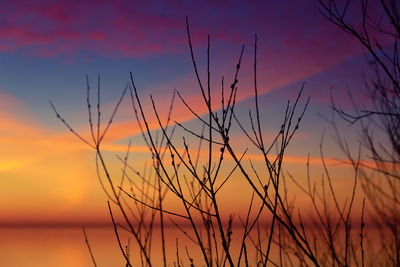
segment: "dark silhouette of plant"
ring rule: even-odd
[[[136,212],[132,210],[131,204],[122,197],[120,188],[127,179],[131,190],[138,187],[137,183],[129,176],[129,171],[141,179],[142,184],[139,188],[140,192],[145,192],[156,186],[151,180],[151,174],[148,178],[140,172],[135,170],[127,164],[130,147],[130,144],[127,149],[127,153],[124,159],[120,159],[123,164],[122,176],[118,184],[112,178],[102,150],[102,142],[105,136],[129,87],[125,88],[114,109],[106,126],[102,128],[101,121],[100,88],[100,77],[98,78],[97,99],[97,122],[93,122],[92,107],[90,100],[90,90],[89,81],[87,77],[87,98],[86,98],[90,131],[92,140],[86,139],[72,128],[59,113],[51,101],[50,104],[56,114],[57,118],[76,136],[96,152],[96,167],[98,179],[104,191],[108,197],[108,206],[110,214],[119,246],[128,266],[132,266],[129,257],[129,252],[124,250],[123,246],[119,237],[118,228],[122,228],[131,233],[140,249],[140,257],[143,266],[145,263],[151,266],[150,256],[151,248],[151,238],[156,211],[150,209],[150,215],[147,209],[144,209],[145,206],[137,206]],[[123,219],[123,225],[115,221],[110,203],[111,201],[119,210]],[[142,204],[157,202],[157,198],[153,194],[153,198],[142,198],[146,195],[143,194],[141,200]],[[89,245],[88,246],[94,265],[95,263],[92,252]],[[162,202],[163,195],[159,196]],[[85,232],[86,243],[88,244]],[[158,194],[162,194],[160,189]],[[102,182],[105,178],[106,183]]]
[[[266,266],[270,264],[277,266],[337,266],[364,265],[366,261],[365,251],[364,202],[361,214],[360,227],[356,231],[359,236],[354,237],[353,206],[359,177],[363,175],[360,157],[352,158],[347,146],[343,144],[343,149],[347,154],[354,169],[354,182],[349,200],[343,201],[338,198],[334,189],[334,181],[324,161],[321,142],[321,157],[325,173],[320,183],[313,182],[308,165],[305,186],[297,176],[284,175],[283,169],[286,150],[298,129],[307,107],[309,98],[300,109],[303,84],[295,101],[286,104],[281,125],[273,139],[267,141],[261,127],[266,120],[260,112],[257,78],[257,35],[254,44],[254,106],[249,110],[247,122],[242,121],[236,110],[237,93],[239,89],[238,74],[240,70],[244,48],[242,47],[229,89],[225,88],[225,78],[221,77],[220,100],[211,85],[210,72],[210,37],[208,37],[206,80],[201,80],[193,48],[188,20],[186,21],[189,50],[202,102],[206,109],[206,114],[197,113],[188,103],[179,91],[174,92],[166,121],[160,114],[154,98],[150,96],[153,115],[146,113],[132,73],[130,82],[123,92],[104,128],[101,124],[100,85],[97,91],[97,116],[93,116],[91,103],[89,82],[87,86],[87,106],[91,140],[82,137],[60,116],[54,105],[50,103],[57,116],[71,132],[95,151],[97,172],[100,183],[109,200],[108,207],[117,241],[127,266],[156,266],[152,258],[152,240],[156,221],[161,227],[162,263],[165,267],[172,262],[178,266],[190,265],[223,266]],[[133,115],[137,121],[144,140],[151,154],[151,172],[146,168],[141,172],[137,171],[129,160],[130,144],[124,157],[118,157],[122,165],[122,176],[117,181],[111,174],[102,149],[102,142],[125,95],[130,99]],[[221,206],[221,196],[234,175],[250,188],[246,197],[250,202],[245,214],[235,214]],[[168,234],[167,221],[176,227],[201,253],[201,259],[194,259],[186,246],[183,254],[176,238],[176,255],[168,255],[165,243]],[[171,119],[175,98],[179,99],[196,120],[201,130],[192,129]],[[290,182],[296,184],[309,199],[310,209],[304,211],[293,199],[288,186]],[[122,229],[132,235],[141,257],[132,257],[129,248],[125,248],[119,234]],[[231,138],[234,127],[238,129],[249,143],[248,149],[238,146]],[[262,159],[262,164],[255,164],[247,153],[250,148]],[[240,249],[236,250],[232,248],[234,230],[239,237]],[[173,200],[175,204],[173,211],[166,203],[167,198]],[[154,130],[149,124],[153,117],[159,128]],[[116,207],[122,217],[114,216]],[[86,238],[87,244],[94,263],[92,251]],[[177,136],[176,131],[184,132]],[[329,5],[322,6],[330,10]],[[186,254],[186,265],[183,259]]]
[[[400,39],[400,17],[399,2],[395,0],[387,0],[371,1],[361,0],[358,14],[350,14],[349,10],[354,1],[347,1],[342,5],[337,1],[332,0],[326,1],[320,0],[321,6],[321,12],[325,18],[356,39],[364,48],[371,72],[365,79],[365,93],[369,95],[370,105],[364,104],[354,101],[351,94],[353,110],[348,112],[332,99],[332,105],[337,114],[351,124],[358,124],[362,130],[360,136],[370,159],[374,161],[373,165],[359,164],[363,188],[371,206],[370,212],[376,224],[380,227],[382,244],[381,253],[385,255],[386,261],[381,264],[396,266],[400,266],[400,178],[399,174],[400,150],[400,68],[398,44]],[[358,21],[350,21],[351,17],[358,17]],[[351,159],[350,153],[346,151],[347,156]]]

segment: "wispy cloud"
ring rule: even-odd
[[[253,2],[251,5],[241,1],[225,2],[221,4],[179,1],[149,3],[141,1],[88,1],[84,3],[77,1],[68,1],[60,3],[45,0],[35,1],[22,1],[3,2],[2,22],[0,28],[0,48],[2,52],[18,51],[42,57],[51,57],[63,55],[72,56],[81,53],[95,53],[111,57],[152,57],[166,53],[181,53],[186,44],[184,16],[188,14],[192,22],[192,32],[194,43],[205,39],[207,33],[211,33],[213,39],[238,44],[252,39],[253,32],[263,36],[267,51],[284,62],[289,58],[297,61],[311,53],[315,58],[335,55],[341,57],[338,48],[346,55],[352,47],[348,46],[350,38],[345,38],[339,34],[332,35],[332,28],[317,15],[309,16],[310,12],[317,11],[317,4],[305,4],[304,7],[294,9],[288,4]],[[328,46],[331,54],[324,50]],[[338,36],[342,42],[337,42]],[[327,38],[327,32],[331,39]]]

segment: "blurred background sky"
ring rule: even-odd
[[[101,223],[109,221],[106,209],[106,198],[96,178],[93,152],[70,133],[57,119],[49,104],[50,99],[75,129],[85,137],[89,134],[86,105],[86,74],[93,90],[97,88],[97,75],[101,76],[101,101],[104,112],[104,121],[129,80],[129,71],[133,72],[139,92],[145,103],[149,103],[148,98],[152,93],[160,110],[167,110],[173,90],[177,89],[200,114],[204,114],[205,106],[201,99],[191,63],[186,33],[185,16],[189,18],[193,45],[202,77],[206,79],[207,34],[211,39],[211,76],[213,91],[219,97],[221,77],[225,77],[227,88],[232,81],[242,43],[245,47],[243,61],[238,78],[238,112],[242,112],[245,122],[247,111],[253,104],[253,77],[254,35],[258,34],[258,77],[263,129],[266,137],[271,139],[282,121],[287,100],[295,98],[304,81],[305,87],[301,103],[310,95],[311,101],[303,122],[287,154],[288,168],[304,170],[308,153],[316,159],[311,164],[320,167],[319,150],[321,136],[325,131],[324,152],[327,158],[344,158],[331,136],[332,128],[325,118],[331,118],[330,93],[344,108],[352,108],[346,94],[348,89],[354,94],[357,102],[364,103],[368,98],[364,90],[363,73],[368,71],[363,51],[357,41],[328,22],[320,13],[317,1],[153,1],[23,1],[1,1],[0,14],[0,224],[64,224]],[[103,147],[113,154],[123,155],[128,140],[133,140],[133,165],[139,170],[148,157],[133,115],[130,102],[125,99]],[[173,113],[174,119],[194,127],[193,116],[178,102]],[[338,127],[344,135],[351,136],[355,130],[339,120]],[[356,1],[349,11],[356,18],[359,7]],[[231,136],[239,141],[243,134],[236,130]],[[148,105],[144,108],[150,114],[152,108]],[[115,164],[116,174],[120,167]]]

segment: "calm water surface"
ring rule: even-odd
[[[0,228],[0,267],[80,267],[93,266],[84,238],[81,227],[59,228],[61,227],[45,228],[21,228]],[[117,241],[112,227],[98,228],[100,227],[87,227],[86,231],[98,266],[121,266],[125,267],[123,257],[119,249]],[[197,245],[187,239],[180,231],[175,228],[167,228],[167,237],[166,241],[168,260],[168,266],[173,266],[176,259],[176,238],[179,238],[180,259],[183,260],[184,266],[190,266],[189,261],[186,253],[185,246],[187,246],[189,254],[195,261],[195,266],[202,266],[203,260]],[[162,266],[162,253],[159,230],[155,228],[152,244],[151,258],[154,266]],[[138,249],[132,239],[131,257],[136,266],[140,266]],[[232,249],[233,253],[237,253],[240,249],[240,242],[234,242],[239,239],[233,238]],[[250,266],[255,266],[255,253],[254,249],[249,248],[249,261],[253,261]],[[121,231],[121,239],[123,244],[127,244],[128,238],[127,234]],[[271,251],[272,256],[278,256],[277,251]],[[379,235],[372,234],[372,238]],[[358,233],[354,232],[355,236],[357,238]],[[368,240],[366,243],[371,244]]]
[[[0,266],[10,267],[33,266],[31,267],[64,266],[93,266],[89,253],[84,241],[84,236],[81,228],[60,228],[54,227],[52,228],[0,228]],[[123,262],[120,255],[116,241],[111,228],[88,228],[87,232],[99,266],[122,266]]]
[[[84,238],[81,227],[59,228],[61,227],[43,228],[38,227],[26,228],[19,228],[0,228],[0,267],[64,267],[76,267],[93,266]],[[87,227],[86,230],[90,244],[98,266],[125,266],[124,260],[119,248],[113,229],[110,227],[101,228],[97,227]],[[192,242],[187,240],[179,230],[169,228],[166,242],[167,250],[167,254],[169,257],[168,266],[173,266],[176,259],[176,238],[179,238],[180,255],[181,259],[185,265],[189,263],[184,246],[187,246],[191,257],[195,259],[195,263],[199,263],[198,258],[202,257],[196,245],[194,249]],[[159,229],[155,229],[153,238],[151,259],[155,266],[162,263],[161,252],[162,252],[160,238]],[[131,257],[135,257],[134,263],[138,263],[138,249],[131,240]],[[128,235],[121,230],[121,239],[124,245],[128,243]]]

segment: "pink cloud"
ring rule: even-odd
[[[75,55],[88,51],[105,56],[118,57],[146,57],[160,55],[166,53],[182,53],[187,48],[184,17],[188,14],[191,22],[193,43],[204,48],[207,33],[210,33],[213,39],[223,44],[230,43],[239,44],[252,39],[255,32],[265,39],[265,43],[260,43],[266,50],[282,57],[284,62],[295,50],[299,53],[307,52],[305,46],[316,56],[327,56],[318,51],[319,46],[331,45],[332,54],[338,54],[343,38],[338,43],[326,38],[327,24],[321,23],[322,18],[318,13],[315,4],[307,4],[304,8],[296,9],[288,5],[256,3],[246,4],[241,2],[233,3],[183,3],[179,1],[161,2],[149,4],[137,1],[105,1],[101,2],[97,1],[82,3],[78,1],[66,1],[61,4],[50,1],[43,0],[32,2],[28,1],[8,2],[5,8],[10,12],[4,12],[0,30],[0,46],[4,52],[11,50],[17,53],[22,49],[38,56]],[[300,59],[298,54],[294,59]],[[36,51],[48,51],[47,53]]]
[[[104,53],[115,56],[137,56],[142,53],[149,54],[161,52],[158,40],[171,36],[171,31],[175,30],[178,25],[177,20],[160,14],[155,14],[150,10],[146,10],[147,7],[137,3],[111,2],[94,2],[90,5],[76,1],[70,1],[56,4],[48,1],[42,1],[33,3],[26,1],[7,3],[8,12],[3,14],[3,22],[0,27],[0,43],[3,51],[13,50],[17,52],[24,47],[29,52],[40,56],[56,55],[60,53],[69,55],[78,53],[82,51],[93,51],[100,54]],[[45,50],[50,52],[45,54],[36,50]],[[66,42],[71,49],[64,49]],[[171,50],[174,43],[166,49]],[[183,30],[183,25],[179,24]]]

